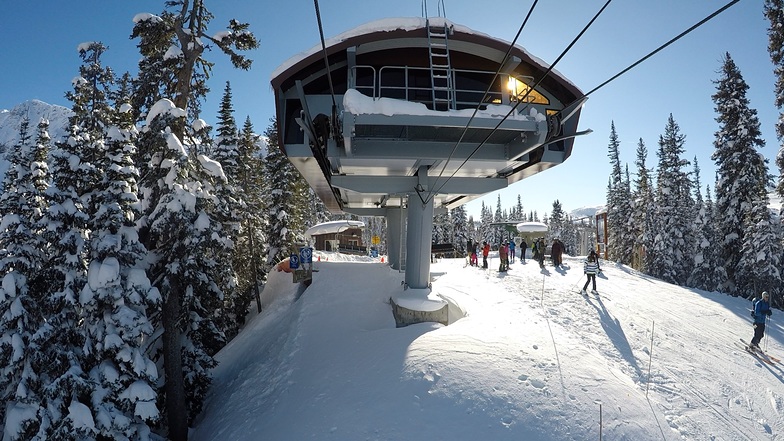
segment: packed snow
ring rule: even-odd
[[[293,284],[291,274],[273,271],[263,292],[263,309],[219,354],[214,383],[204,411],[191,433],[193,441],[217,440],[452,440],[772,440],[784,438],[784,365],[767,363],[744,351],[741,341],[753,337],[748,300],[671,285],[619,265],[602,261],[597,296],[577,293],[585,281],[581,258],[566,256],[562,268],[516,259],[507,273],[499,273],[497,254],[491,254],[489,271],[465,265],[465,259],[443,259],[431,265],[432,290],[450,302],[450,324],[422,323],[396,329],[389,298],[401,292],[404,275],[378,260],[316,251],[312,286]],[[784,356],[782,314],[774,310],[762,347],[775,356]]]

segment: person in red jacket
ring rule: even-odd
[[[484,240],[482,249],[483,261],[483,268],[486,269],[488,268],[488,263],[487,259],[490,251],[490,244],[485,241]]]

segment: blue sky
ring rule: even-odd
[[[779,112],[774,105],[772,64],[767,52],[767,22],[762,13],[762,1],[742,0],[728,10],[592,95],[583,110],[580,129],[593,129],[593,134],[577,138],[571,158],[561,165],[468,204],[469,214],[478,215],[481,200],[495,208],[500,193],[503,208],[511,208],[520,193],[525,211],[549,212],[557,198],[566,211],[604,204],[610,170],[607,153],[610,125],[614,120],[621,143],[621,159],[633,172],[637,141],[642,138],[649,150],[648,167],[655,167],[657,143],[671,112],[686,138],[686,159],[697,157],[702,171],[701,182],[713,186],[715,168],[710,158],[716,123],[712,97],[723,54],[729,51],[750,87],[748,96],[759,117],[767,145],[762,152],[770,161],[772,173],[779,174],[772,161],[780,147],[773,128]],[[140,56],[131,35],[133,15],[140,12],[160,13],[164,1],[72,0],[67,2],[45,0],[37,2],[4,2],[0,25],[3,66],[0,70],[0,109],[9,109],[26,100],[35,99],[70,107],[64,96],[80,64],[76,45],[86,41],[101,41],[110,47],[103,61],[118,72],[134,72]],[[235,70],[221,53],[207,54],[216,65],[209,84],[213,91],[204,105],[202,118],[213,124],[225,82],[231,80],[237,121],[241,122],[249,115],[258,132],[265,130],[274,114],[273,94],[269,85],[270,74],[287,59],[320,43],[313,1],[306,0],[262,1],[239,0],[206,2],[215,16],[209,32],[220,32],[231,17],[250,23],[262,46],[250,55],[255,61],[251,71]],[[555,67],[586,93],[725,4],[726,0],[630,0],[613,2]],[[594,15],[605,4],[604,0],[540,1],[517,43],[547,63],[553,63]],[[532,2],[445,0],[446,17],[456,23],[507,41],[513,40]],[[422,0],[345,0],[319,3],[326,38],[380,18],[422,16]],[[437,1],[427,3],[432,16],[437,14]]]

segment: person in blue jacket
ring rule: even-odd
[[[592,293],[596,294],[596,275],[599,271],[598,258],[594,250],[591,250],[590,254],[588,255],[584,265],[584,273],[587,277],[586,282],[582,290],[582,294],[586,294],[586,290],[590,282],[592,282]]]
[[[766,320],[773,314],[770,308],[770,297],[768,292],[764,291],[762,294],[762,298],[757,300],[753,304],[753,310],[754,322],[753,326],[754,330],[754,335],[751,341],[750,346],[755,349],[759,349],[759,343],[764,336]]]

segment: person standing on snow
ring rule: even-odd
[[[514,262],[515,254],[515,248],[516,246],[514,241],[510,241],[509,244],[509,253],[508,258],[509,256],[509,262],[512,263]]]
[[[526,253],[528,246],[525,240],[526,239],[523,239],[520,245],[520,254],[521,254],[520,258],[522,263],[525,263],[525,259]]]
[[[508,269],[508,243],[504,242],[499,245],[499,253],[500,263],[499,272],[506,272]]]
[[[768,291],[763,291],[761,299],[756,300],[753,304],[753,312],[754,322],[753,326],[754,330],[754,335],[751,341],[750,346],[751,348],[759,350],[759,343],[764,336],[766,320],[773,314],[770,308],[770,297]]]
[[[592,281],[592,293],[596,294],[596,275],[599,271],[598,260],[595,251],[591,250],[591,251],[586,260],[584,266],[584,274],[588,277],[581,293],[584,295],[588,294],[586,291],[588,286]]]
[[[490,244],[485,241],[484,240],[482,249],[483,261],[483,269],[488,269],[488,263],[487,259],[490,251]]]
[[[559,267],[561,264],[562,243],[556,238],[553,242],[551,246],[551,257],[554,267]]]
[[[539,238],[536,244],[536,250],[537,254],[536,259],[539,263],[541,269],[545,267],[544,261],[546,256],[546,247],[545,243],[544,238]]]

